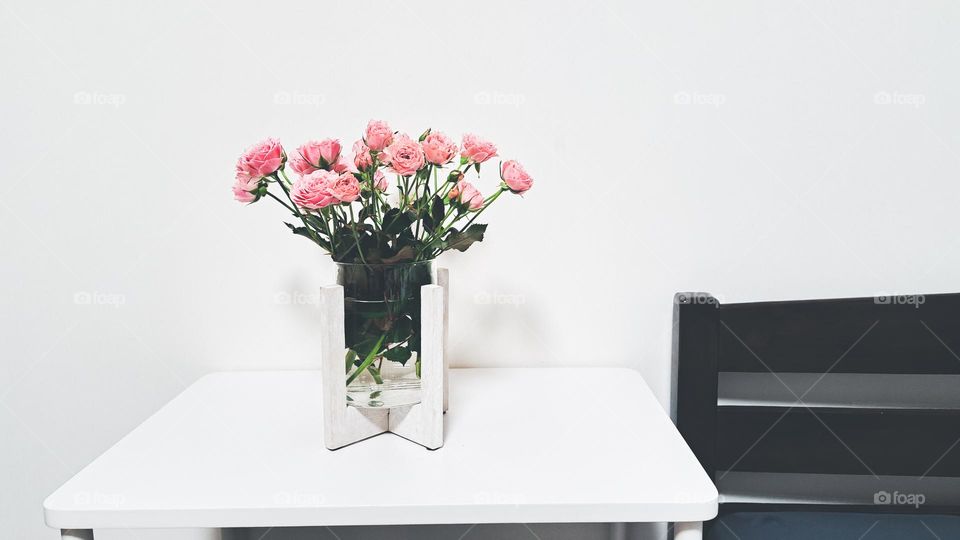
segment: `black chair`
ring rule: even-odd
[[[707,293],[679,293],[674,300],[674,356],[677,371],[676,418],[678,428],[720,491],[720,515],[706,526],[705,538],[726,540],[933,539],[960,538],[960,294],[722,304]]]

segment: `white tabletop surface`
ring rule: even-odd
[[[331,452],[323,444],[319,371],[225,372],[204,376],[51,495],[44,504],[47,525],[60,528],[213,527],[473,523],[703,521],[717,514],[717,491],[639,374],[633,370],[611,368],[451,369],[450,411],[445,416],[445,446],[433,452],[389,433]]]

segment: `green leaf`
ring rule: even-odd
[[[352,350],[347,350],[345,357],[345,365],[346,373],[349,373],[350,369],[358,359],[356,352]]]
[[[397,208],[392,208],[383,216],[383,225],[382,229],[384,233],[391,235],[397,235],[410,226],[416,220],[416,214],[410,210],[404,211]]]
[[[286,222],[283,223],[296,235],[303,236],[326,250],[330,251],[330,247],[328,243],[317,235],[315,238],[310,229],[304,226],[298,227]]]
[[[443,199],[439,195],[435,195],[432,202],[431,209],[431,216],[435,225],[438,227],[440,226],[445,214],[445,205]]]
[[[411,351],[407,347],[399,346],[388,350],[383,356],[388,360],[399,363],[404,366],[411,356]]]
[[[451,234],[449,234],[445,240],[447,249],[455,249],[462,252],[466,251],[473,243],[482,241],[487,225],[485,224],[473,224],[462,232],[451,229]]]
[[[401,248],[394,256],[383,258],[381,263],[388,264],[392,264],[407,261],[412,261],[416,255],[415,250],[409,244]]]
[[[338,262],[351,262],[356,263],[361,261],[357,251],[357,242],[352,233],[348,225],[334,233],[336,238],[335,244],[337,249],[333,259]],[[369,236],[365,234],[360,236],[360,244],[362,245],[368,240]]]
[[[379,351],[379,348],[385,335],[381,335],[377,336],[370,336],[360,342],[348,346],[355,351],[358,357],[366,359],[372,355],[376,355]]]
[[[358,376],[368,367],[372,364],[378,351],[386,335],[381,335],[380,337],[366,355],[363,361],[352,375],[349,375],[346,380],[346,385],[349,386],[353,381]]]
[[[400,343],[406,341],[413,333],[413,327],[412,320],[407,316],[399,316],[392,320],[391,323],[386,341],[388,343]]]

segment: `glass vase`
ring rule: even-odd
[[[421,286],[434,283],[433,260],[407,263],[385,264],[337,263],[337,283],[344,287],[345,355],[345,365],[348,405],[363,408],[383,408],[414,404],[420,401],[420,351]]]

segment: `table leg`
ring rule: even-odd
[[[680,522],[675,523],[674,532],[674,540],[703,540],[702,530],[703,530],[702,522]]]
[[[62,540],[94,540],[93,529],[61,529],[61,536]]]

